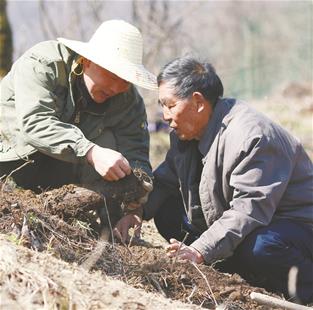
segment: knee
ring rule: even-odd
[[[286,257],[290,257],[290,255],[293,249],[276,235],[259,234],[257,235],[251,236],[242,242],[238,249],[238,255],[240,256],[241,260],[249,263],[247,264],[272,266],[273,265],[279,264],[284,261]]]

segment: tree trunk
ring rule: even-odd
[[[6,0],[0,0],[0,78],[4,77],[9,71],[11,67],[12,63],[13,45],[11,28],[9,23],[6,11]]]

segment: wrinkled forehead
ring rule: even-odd
[[[175,91],[174,86],[167,82],[162,82],[159,87],[158,95],[159,99],[159,101],[169,100],[173,100],[177,99],[175,95]]]

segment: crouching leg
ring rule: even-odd
[[[239,273],[244,277],[257,279],[261,282],[256,284],[263,285],[266,289],[277,292],[281,292],[288,298],[292,297],[299,300],[304,303],[312,302],[313,296],[313,233],[311,229],[303,224],[298,223],[287,220],[279,220],[272,223],[268,226],[257,229],[250,234],[240,245],[236,250],[232,260],[235,260],[235,264]],[[289,278],[289,271],[294,265],[297,269],[297,276],[295,279]],[[291,286],[296,286],[296,292],[292,292]],[[297,283],[289,283],[293,281]]]

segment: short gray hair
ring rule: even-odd
[[[214,106],[219,98],[223,96],[224,87],[214,68],[211,64],[205,62],[201,62],[190,56],[178,58],[165,65],[162,69],[157,78],[158,86],[159,86],[163,83],[169,83],[173,88],[177,97],[181,99],[186,99],[190,97],[193,92],[200,92],[204,97],[207,100]]]

